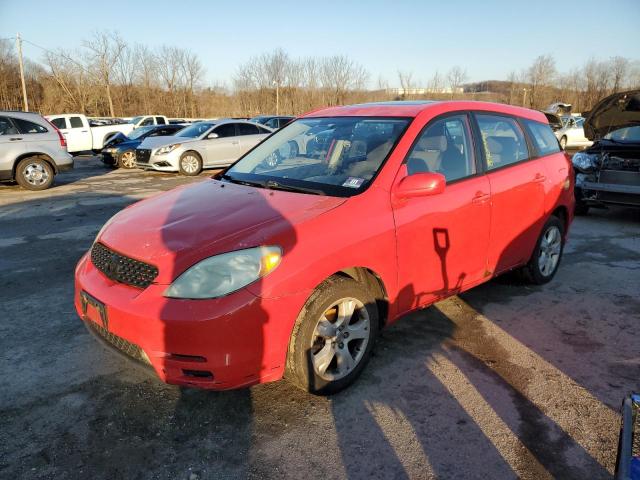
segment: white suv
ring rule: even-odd
[[[48,188],[52,185],[55,174],[73,168],[73,157],[67,152],[65,139],[58,129],[37,113],[4,111],[0,111],[0,181],[15,181],[24,188],[31,190],[43,190]]]

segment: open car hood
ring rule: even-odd
[[[589,139],[594,141],[600,139],[610,132],[622,128],[640,125],[640,90],[621,92],[609,96],[600,101],[590,112],[587,117],[584,126],[585,136]]]

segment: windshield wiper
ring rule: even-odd
[[[325,195],[325,193],[321,190],[303,187],[298,187],[289,185],[285,185],[273,180],[267,180],[263,186],[270,189],[287,191],[296,192],[307,193],[319,195]]]
[[[236,179],[226,174],[224,174],[219,178],[221,178],[228,181],[232,183],[239,184],[247,186],[251,186],[261,188],[266,188],[264,184],[260,182],[254,182]]]

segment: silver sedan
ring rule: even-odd
[[[190,176],[199,174],[205,168],[217,168],[229,165],[273,132],[270,128],[246,121],[225,119],[199,122],[185,128],[172,137],[157,137],[145,139],[141,145],[136,149],[136,165],[140,168],[171,172],[177,172]]]

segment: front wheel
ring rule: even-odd
[[[353,383],[363,370],[370,356],[379,329],[379,313],[374,295],[363,285],[350,278],[340,277],[331,277],[318,287],[304,306],[298,318],[291,337],[287,362],[286,378],[300,388],[315,394],[326,395],[336,393]]]
[[[563,240],[564,236],[564,226],[559,218],[552,216],[546,223],[538,240],[532,256],[529,262],[523,269],[526,278],[531,283],[540,285],[550,282],[555,275],[558,269],[562,256],[564,244]]]
[[[196,176],[202,171],[203,165],[201,157],[197,153],[192,151],[188,151],[183,154],[180,159],[179,164],[179,171],[182,175],[191,176]]]
[[[37,157],[29,157],[20,161],[16,168],[15,179],[20,186],[26,189],[35,191],[44,190],[48,188],[52,185],[54,177],[54,173],[53,169],[49,163],[41,158]]]
[[[135,151],[131,150],[127,150],[120,155],[116,165],[120,168],[131,169],[136,167],[136,158]]]

